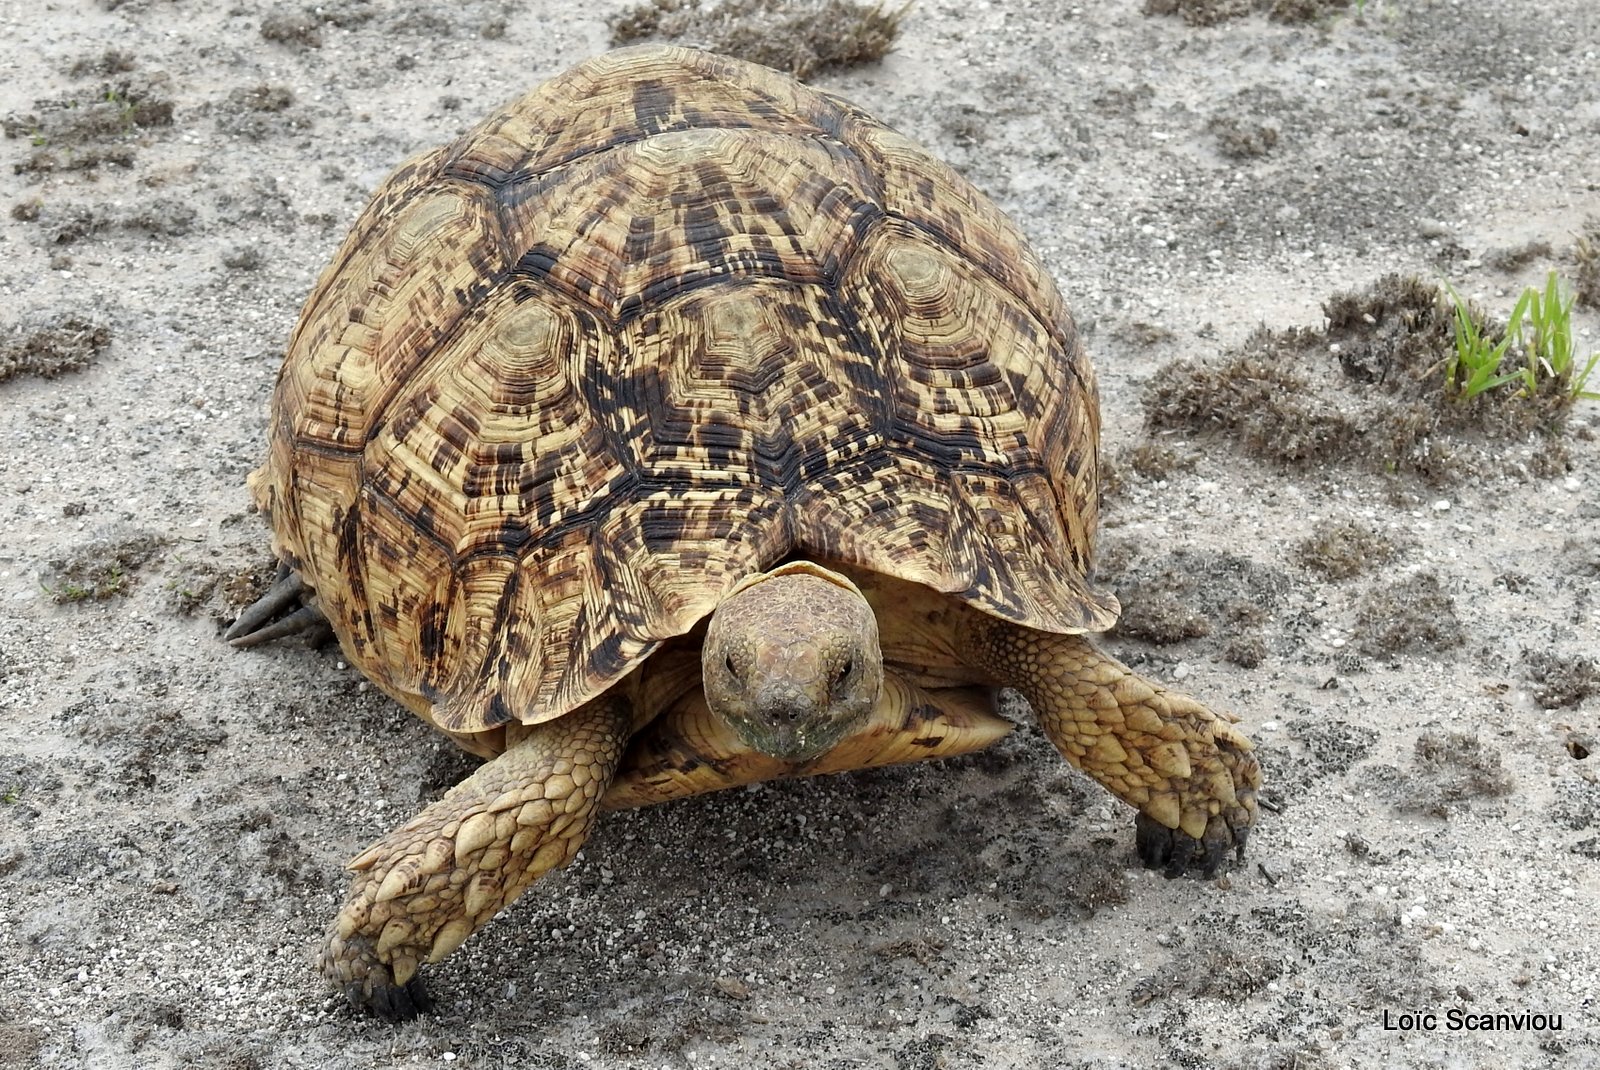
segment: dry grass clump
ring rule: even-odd
[[[1600,693],[1600,664],[1591,658],[1580,656],[1567,657],[1540,650],[1525,652],[1524,659],[1533,687],[1534,698],[1545,710],[1578,706],[1591,695]]]
[[[1503,768],[1500,752],[1482,743],[1475,735],[1457,731],[1424,731],[1415,742],[1415,764],[1414,792],[1406,807],[1441,817],[1448,817],[1473,798],[1505,796],[1514,784]]]
[[[1525,396],[1509,388],[1467,396],[1451,387],[1445,370],[1456,349],[1456,308],[1439,288],[1413,277],[1388,275],[1363,291],[1336,293],[1324,304],[1325,328],[1257,329],[1241,346],[1213,361],[1178,361],[1160,368],[1146,388],[1143,404],[1148,429],[1221,433],[1238,441],[1248,453],[1281,465],[1352,464],[1380,472],[1414,474],[1439,485],[1480,473],[1482,464],[1503,464],[1503,452],[1485,448],[1478,457],[1461,448],[1471,442],[1505,443],[1561,428],[1573,400],[1554,389]],[[1505,329],[1471,308],[1483,338],[1498,342]],[[1563,451],[1547,439],[1540,451],[1558,465]]]
[[[29,327],[17,326],[10,329],[9,336],[0,342],[0,383],[26,374],[52,379],[87,367],[112,341],[112,333],[109,328],[76,315],[68,315],[53,323]]]
[[[823,69],[848,67],[876,61],[891,49],[906,7],[891,8],[849,0],[643,0],[611,20],[613,45],[622,45],[649,39],[680,41],[769,66],[803,78]]]
[[[1573,253],[1577,266],[1575,281],[1575,295],[1577,304],[1581,307],[1600,310],[1600,217],[1589,217],[1575,243]]]
[[[1322,529],[1298,543],[1295,549],[1295,558],[1299,563],[1331,580],[1349,579],[1393,559],[1398,548],[1392,539],[1368,525],[1354,521],[1342,521]]]
[[[1431,573],[1419,573],[1396,584],[1380,586],[1368,593],[1358,611],[1357,622],[1361,634],[1360,651],[1368,656],[1381,658],[1402,654],[1428,654],[1463,645],[1466,633],[1455,612],[1453,599]]]
[[[1146,0],[1143,11],[1148,16],[1179,16],[1190,26],[1211,26],[1257,13],[1263,13],[1272,21],[1290,24],[1314,23],[1349,8],[1354,0]]]

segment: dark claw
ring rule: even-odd
[[[352,981],[344,986],[344,995],[357,1010],[366,1010],[388,1021],[397,1023],[412,1020],[420,1014],[433,1011],[433,1004],[419,978],[414,978],[403,986],[380,982],[368,993],[366,983]]]
[[[434,1008],[419,978],[413,976],[405,985],[396,984],[390,964],[379,960],[373,940],[360,934],[342,938],[333,927],[317,962],[318,970],[336,986],[356,1010],[368,1012],[392,1022],[408,1021]]]
[[[1136,850],[1145,868],[1160,869],[1167,878],[1174,878],[1189,872],[1198,872],[1206,878],[1212,877],[1229,862],[1228,855],[1231,847],[1235,862],[1243,859],[1249,827],[1232,828],[1220,815],[1212,818],[1202,839],[1196,839],[1177,829],[1169,829],[1141,812],[1136,818]]]
[[[255,646],[294,634],[312,634],[327,627],[325,616],[314,606],[305,603],[309,590],[301,578],[285,563],[281,563],[272,586],[263,596],[249,606],[225,632],[224,637],[231,645],[242,648]]]
[[[302,606],[289,614],[255,629],[231,637],[224,635],[234,647],[244,648],[259,645],[292,635],[306,633],[325,623],[325,617],[313,606]]]

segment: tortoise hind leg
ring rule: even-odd
[[[345,905],[330,928],[318,963],[321,970],[355,1005],[393,1019],[411,1018],[427,1004],[414,978],[420,964],[440,961],[545,873],[569,863],[588,836],[633,727],[633,704],[623,696],[608,693],[556,720],[522,729],[503,754],[489,761],[408,822],[381,838],[349,863],[356,872]]]
[[[1257,809],[1256,797],[1263,778],[1249,740],[1224,717],[1194,699],[1147,680],[1095,648],[1085,637],[1048,634],[974,614],[963,642],[972,661],[1025,694],[1050,742],[1072,763],[1141,812],[1136,824],[1137,848],[1144,864],[1173,876],[1192,868],[1212,875],[1230,852],[1240,859]]]
[[[313,594],[295,570],[286,562],[280,562],[274,581],[268,591],[243,611],[238,618],[224,633],[224,639],[235,647],[244,648],[259,645],[292,635],[303,634],[311,641],[316,642],[332,634],[323,614],[309,600]]]

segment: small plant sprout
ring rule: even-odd
[[[1454,306],[1454,349],[1444,362],[1447,392],[1464,400],[1512,382],[1519,383],[1518,396],[1533,398],[1547,382],[1569,402],[1582,398],[1600,400],[1600,393],[1586,389],[1589,378],[1600,364],[1600,352],[1591,355],[1581,366],[1574,352],[1571,325],[1572,294],[1566,293],[1556,272],[1550,271],[1543,289],[1532,287],[1525,289],[1515,304],[1499,342],[1491,342],[1471,308],[1448,283],[1444,284]],[[1514,347],[1522,362],[1506,373],[1499,370]]]
[[[1572,294],[1564,294],[1556,272],[1552,270],[1548,274],[1543,294],[1533,287],[1525,291],[1522,301],[1526,303],[1526,316],[1507,331],[1515,331],[1524,350],[1523,383],[1522,394],[1533,396],[1541,374],[1556,381],[1558,388],[1574,400],[1581,398],[1600,400],[1600,393],[1584,389],[1600,360],[1600,352],[1593,353],[1578,371],[1571,328]]]
[[[1521,320],[1527,310],[1528,294],[1524,294],[1515,307],[1503,337],[1498,343],[1492,343],[1484,335],[1482,326],[1470,307],[1447,281],[1445,286],[1454,305],[1454,351],[1445,361],[1446,393],[1468,399],[1522,377],[1520,370],[1501,374],[1499,368],[1513,341]]]

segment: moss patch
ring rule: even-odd
[[[649,39],[680,41],[769,66],[803,78],[823,69],[849,67],[877,61],[892,48],[905,8],[843,0],[643,0],[611,20],[612,44],[622,45]]]
[[[147,531],[135,531],[96,538],[49,561],[41,578],[41,585],[57,604],[103,600],[128,593],[136,573],[152,559],[167,543],[166,537]]]

